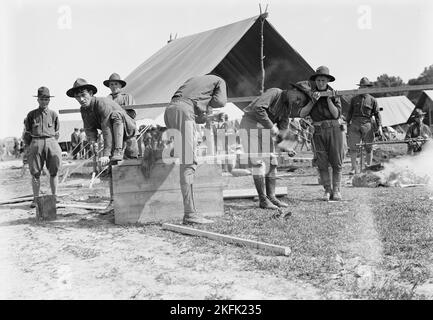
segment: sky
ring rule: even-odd
[[[53,110],[80,108],[76,101],[66,96],[66,92],[79,76],[98,87],[98,96],[107,96],[110,90],[101,84],[111,73],[116,72],[123,78],[165,45],[171,34],[181,37],[201,32],[245,19],[259,14],[259,1],[249,0],[151,0],[147,1],[129,0],[1,0],[0,7],[0,86],[3,90],[0,96],[1,121],[0,126],[0,137],[21,136],[24,116],[37,106],[36,94],[39,86],[47,86],[55,97],[51,99],[50,106]],[[327,65],[336,79],[332,86],[337,90],[354,89],[362,76],[366,76],[372,81],[382,74],[401,77],[405,82],[418,76],[427,67],[433,64],[433,1],[413,0],[376,1],[324,0],[269,0],[261,2],[263,10],[268,4],[268,20],[293,48],[315,69],[321,65]],[[80,114],[59,115],[60,120],[79,119]]]

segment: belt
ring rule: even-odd
[[[177,98],[173,98],[170,103],[184,102],[185,103],[189,105],[194,107],[194,104],[192,100],[187,98],[179,97],[175,97]]]
[[[313,125],[319,127],[325,128],[330,127],[335,127],[340,126],[340,124],[339,120],[335,119],[331,119],[333,120],[326,120],[313,122]]]
[[[32,136],[32,139],[44,139],[55,138],[52,136],[48,136],[40,137],[36,137]]]

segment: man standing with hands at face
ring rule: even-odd
[[[36,207],[35,199],[39,196],[40,186],[40,177],[45,163],[50,175],[50,186],[52,194],[56,195],[58,180],[57,174],[61,163],[61,149],[57,141],[59,137],[59,123],[58,116],[56,112],[48,108],[51,96],[48,87],[40,87],[38,90],[37,100],[40,107],[29,112],[25,121],[24,143],[29,146],[28,155],[29,170],[32,176],[32,186],[34,199],[30,206],[32,208]]]
[[[341,200],[341,193],[340,189],[341,185],[342,169],[344,154],[344,141],[342,125],[339,120],[342,108],[340,99],[335,96],[335,92],[328,86],[328,82],[332,82],[336,79],[329,73],[329,69],[325,66],[321,66],[316,71],[309,79],[314,82],[312,97],[312,101],[300,110],[300,117],[304,118],[309,115],[313,121],[314,131],[313,138],[315,158],[316,158],[320,176],[320,180],[325,190],[323,199],[327,201],[332,200]],[[334,96],[324,97],[320,97],[320,92],[325,92],[328,91],[332,92]],[[332,187],[331,184],[331,178],[328,169],[330,165],[332,168]]]

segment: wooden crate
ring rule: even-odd
[[[124,160],[112,168],[114,198],[115,224],[121,224],[163,222],[170,219],[183,217],[183,204],[179,181],[179,163],[166,164],[161,161],[156,162],[149,171],[144,170],[141,159],[136,160]],[[220,165],[206,164],[199,164],[196,172],[194,184],[194,198],[197,211],[208,217],[224,215],[223,202],[223,179]]]
[[[52,195],[42,195],[44,196],[39,196],[35,198],[36,202],[36,219],[39,220],[44,220],[48,221],[52,220],[56,220],[57,216],[56,211],[56,196]]]

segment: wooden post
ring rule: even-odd
[[[36,219],[39,220],[56,220],[57,217],[56,212],[56,196],[54,195],[43,195],[45,196],[40,196],[35,198],[36,202]]]

